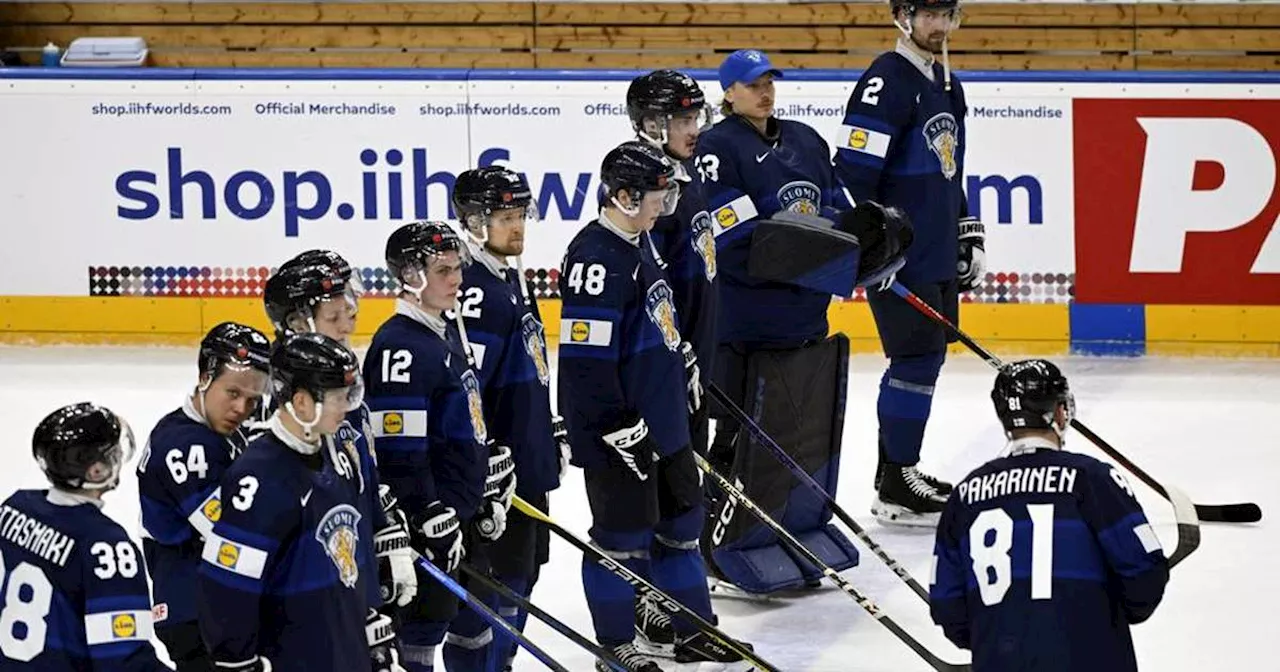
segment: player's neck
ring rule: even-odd
[[[1014,433],[1010,437],[1006,452],[1011,455],[1025,454],[1042,449],[1062,450],[1061,438],[1053,430],[1023,430]]]
[[[919,46],[913,39],[904,35],[899,38],[897,44],[896,51],[909,59],[929,77],[932,73],[932,68],[936,58],[932,52]]]
[[[440,337],[445,338],[446,324],[441,311],[431,309],[426,307],[413,296],[402,294],[397,300],[395,313],[406,317],[427,327]]]
[[[58,488],[50,488],[46,497],[49,502],[61,506],[76,506],[82,504],[91,504],[99,508],[103,507],[102,490],[66,490]]]
[[[600,221],[603,226],[615,233],[631,244],[638,245],[639,236],[641,232],[639,228],[633,225],[628,217],[617,208],[609,205],[601,214]]]

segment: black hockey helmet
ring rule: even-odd
[[[614,148],[604,157],[601,167],[601,178],[608,199],[629,215],[634,215],[638,210],[638,204],[646,192],[659,191],[668,192],[663,204],[662,215],[668,215],[674,212],[679,193],[675,167],[662,151],[645,142],[629,141]],[[626,191],[631,198],[632,210],[623,209],[614,199],[618,191]]]
[[[403,287],[405,276],[419,273],[423,275],[422,282],[426,282],[426,272],[432,261],[448,252],[457,252],[464,266],[471,264],[471,253],[454,228],[443,222],[418,221],[406,224],[392,232],[387,241],[387,269]],[[414,291],[422,291],[420,286]]]
[[[632,80],[626,95],[626,106],[633,128],[638,135],[660,146],[666,143],[667,121],[674,115],[688,111],[697,111],[703,116],[700,125],[708,125],[711,120],[710,115],[711,107],[707,106],[704,94],[694,79],[677,71],[665,69],[650,72]],[[652,136],[643,123],[648,119],[656,120],[660,136]]]
[[[60,408],[43,419],[36,428],[32,440],[33,456],[41,469],[54,487],[65,490],[106,490],[116,487],[122,465],[130,460],[135,449],[134,436],[127,422],[107,408],[88,402],[81,402]],[[97,464],[107,465],[106,471],[90,470]]]
[[[960,0],[890,0],[890,7],[895,16],[899,10],[905,10],[912,15],[919,10],[956,10],[960,5]]]
[[[337,253],[321,250],[313,250],[303,253],[284,263],[266,282],[263,294],[264,308],[277,333],[290,332],[289,322],[295,316],[311,319],[316,305],[331,298],[342,297],[354,308],[358,305],[359,296],[363,290],[349,263]]]
[[[332,389],[349,388],[347,403],[348,410],[354,410],[362,401],[363,389],[357,357],[350,349],[333,339],[318,333],[285,334],[277,343],[271,354],[271,375],[274,397],[287,405],[298,390],[306,390],[318,404],[323,401],[325,392]]]
[[[198,363],[201,376],[208,375],[211,382],[225,369],[238,370],[255,369],[269,374],[271,345],[269,339],[261,332],[251,327],[233,322],[223,322],[212,328],[202,339],[199,350]]]
[[[1033,359],[1008,363],[1001,367],[996,377],[991,396],[997,414],[1007,433],[1019,429],[1051,429],[1062,432],[1053,422],[1056,409],[1065,405],[1068,424],[1075,414],[1075,401],[1066,378],[1055,364],[1043,359]]]
[[[452,195],[452,203],[459,220],[472,232],[479,233],[489,222],[489,215],[498,210],[524,208],[526,221],[538,220],[538,212],[528,183],[524,176],[501,165],[467,170],[457,176]]]

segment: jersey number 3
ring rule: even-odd
[[[1012,560],[1010,555],[1013,545],[1014,521],[1005,510],[997,508],[984,511],[976,517],[969,531],[970,553],[973,564],[973,571],[983,604],[990,607],[1003,600],[1012,583]],[[1030,596],[1034,600],[1047,600],[1052,598],[1052,578],[1054,523],[1054,504],[1027,504],[1027,510],[1031,524]]]
[[[53,589],[51,582],[40,568],[24,561],[19,563],[9,571],[2,554],[0,554],[0,587],[3,591],[3,608],[0,612],[0,652],[6,658],[23,662],[30,662],[44,651],[47,637],[47,618],[51,608]],[[16,624],[23,624],[23,629],[16,628]]]

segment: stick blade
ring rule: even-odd
[[[1236,503],[1238,504],[1215,505],[1197,504],[1195,508],[1198,518],[1203,522],[1240,523],[1252,523],[1259,522],[1263,516],[1259,506],[1255,503]]]

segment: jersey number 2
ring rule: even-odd
[[[40,568],[24,561],[19,563],[9,572],[0,553],[0,588],[3,588],[4,606],[0,613],[0,652],[6,658],[23,662],[30,662],[45,650],[47,632],[47,618],[50,612],[53,590],[51,582]],[[24,635],[18,636],[15,626],[21,622]],[[29,599],[23,599],[24,593]]]
[[[1004,509],[991,509],[982,512],[975,519],[969,530],[970,553],[973,563],[973,570],[983,604],[992,607],[1002,601],[1012,583],[1012,561],[1010,554],[1013,544],[1014,521]],[[1054,520],[1054,504],[1027,504],[1027,509],[1031,523],[1031,599],[1036,600],[1052,599],[1052,579]]]
[[[861,97],[861,101],[866,104],[872,106],[878,105],[879,99],[879,92],[884,88],[884,80],[880,77],[872,77],[867,82]]]

